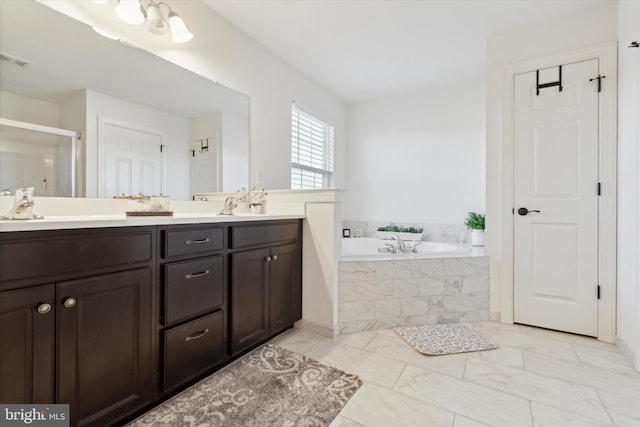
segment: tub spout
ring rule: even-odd
[[[398,247],[399,252],[404,253],[408,252],[407,251],[407,245],[404,241],[403,239],[402,239],[398,236],[394,234],[390,237],[394,240],[396,240]]]

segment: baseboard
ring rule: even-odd
[[[631,346],[627,344],[623,338],[616,334],[615,340],[615,344],[621,351],[624,357],[630,362],[632,366],[634,366],[636,370],[640,372],[640,366],[635,366],[635,354]]]
[[[333,338],[339,334],[335,332],[337,329],[328,328],[314,323],[304,319],[302,319],[294,323],[294,328],[305,330],[325,337]]]

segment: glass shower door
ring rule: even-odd
[[[0,190],[28,187],[34,187],[34,196],[67,197],[75,197],[76,146],[78,137],[77,132],[4,119],[0,119]]]

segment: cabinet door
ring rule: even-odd
[[[0,402],[16,404],[33,403],[54,403],[54,377],[55,289],[53,284],[38,287],[0,293]]]
[[[294,320],[294,290],[299,280],[299,257],[296,243],[272,248],[270,262],[268,262],[269,268],[269,297],[270,333],[272,334],[291,326]]]
[[[269,255],[269,249],[259,249],[248,251],[239,252],[231,254],[231,309],[232,313],[231,330],[231,353],[234,355],[267,337],[269,332],[268,319],[268,292],[266,272],[266,260]]]
[[[72,425],[106,425],[126,415],[149,402],[152,389],[151,356],[151,270],[147,268],[98,276],[58,284],[58,335],[59,345],[57,402],[70,404]]]

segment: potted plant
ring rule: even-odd
[[[259,190],[254,186],[250,190],[246,190],[244,187],[240,190],[238,190],[238,202],[248,204],[249,208],[251,212],[257,214],[264,213],[264,206],[266,203],[266,198],[267,194],[264,189]]]
[[[422,239],[423,228],[409,227],[404,227],[401,225],[399,226],[392,223],[391,224],[378,228],[377,231],[378,238],[383,239],[391,239],[391,235],[396,235],[404,240],[414,241],[418,241]]]
[[[474,246],[484,246],[485,238],[484,234],[485,224],[485,215],[474,212],[469,212],[465,222],[466,227],[471,230],[471,244]]]

